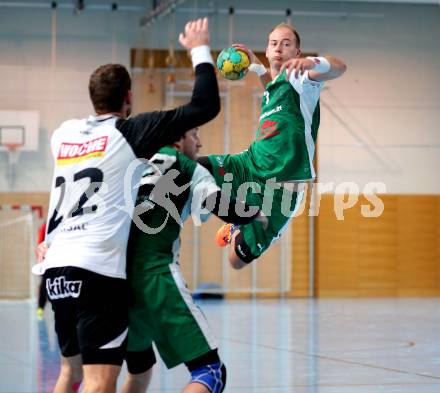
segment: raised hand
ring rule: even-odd
[[[179,41],[188,51],[198,46],[209,45],[210,39],[209,33],[208,18],[206,17],[192,21],[188,22],[185,27],[185,31],[179,35]]]

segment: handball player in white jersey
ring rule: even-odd
[[[135,160],[149,158],[161,147],[179,140],[186,131],[203,124],[215,117],[221,109],[217,83],[209,47],[208,20],[204,18],[188,23],[179,38],[182,45],[190,51],[195,72],[195,84],[190,102],[173,110],[145,113],[129,118],[132,103],[131,80],[127,70],[122,65],[110,64],[99,67],[90,77],[89,92],[96,114],[85,119],[75,119],[64,122],[53,134],[51,144],[55,165],[47,225],[46,243],[49,247],[43,261],[33,271],[44,275],[48,295],[55,313],[55,327],[61,352],[61,368],[54,392],[76,392],[83,380],[83,392],[115,392],[117,379],[125,352],[128,322],[126,271],[126,249],[131,221],[132,203],[127,204],[124,192],[124,177],[129,166]],[[137,189],[131,186],[128,197],[135,201]]]

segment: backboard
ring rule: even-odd
[[[8,146],[14,145],[19,146],[21,151],[38,151],[39,123],[39,113],[36,111],[6,111],[0,110],[0,151],[6,151]]]

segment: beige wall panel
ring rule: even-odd
[[[257,284],[259,288],[265,288],[275,290],[281,287],[281,266],[280,262],[281,243],[282,239],[277,239],[270,247],[257,261],[253,262],[258,264],[258,277]],[[287,277],[283,277],[284,280]]]
[[[319,296],[431,296],[440,294],[440,250],[439,214],[440,196],[417,196],[381,195],[385,207],[383,214],[377,218],[364,218],[360,212],[360,204],[364,204],[365,200],[361,198],[358,205],[345,212],[345,221],[337,221],[332,210],[333,195],[323,195],[321,202],[321,211],[319,216],[317,252],[318,258],[317,276]]]
[[[249,293],[252,286],[252,271],[250,266],[246,268],[239,270],[232,269],[229,265],[229,262],[227,262],[227,267],[225,270],[227,280],[225,281],[230,283],[224,286],[232,292],[243,293]],[[261,266],[258,264],[257,269]]]
[[[309,244],[308,217],[304,217],[305,219],[298,219],[292,223],[292,269],[291,290],[293,296],[304,296],[308,295],[309,287]]]
[[[359,215],[356,217],[358,224],[358,236],[357,243],[359,250],[358,260],[359,276],[359,293],[361,296],[365,294],[379,295],[380,293],[390,295],[397,290],[397,241],[396,224],[397,220],[396,201],[394,198],[387,201],[385,209],[380,218],[366,218],[361,215],[359,206],[367,202],[361,197],[359,202],[353,209]]]
[[[195,256],[194,253],[193,241],[194,239],[194,228],[191,221],[187,221],[187,223],[183,228],[180,240],[181,240],[180,261],[180,266],[189,288],[194,289],[193,274],[193,268],[194,266],[192,262]]]
[[[303,297],[309,295],[309,254],[310,250],[309,235],[309,219],[310,221],[309,212],[310,200],[307,193],[307,198],[304,198],[303,205],[305,206],[300,208],[301,214],[294,218],[291,223],[291,256],[292,260],[291,291],[289,295],[295,297]]]
[[[337,221],[333,211],[333,196],[322,195],[321,201],[320,212],[317,221],[316,268],[316,287],[318,296],[324,296],[345,291],[352,293],[357,293],[359,277],[358,260],[359,251],[357,244],[357,215],[351,210],[345,212],[345,221]]]
[[[200,230],[200,260],[199,283],[217,283],[221,285],[223,281],[222,266],[222,257],[223,249],[217,246],[215,240],[215,235],[218,229],[223,223],[215,216],[210,218],[207,222],[203,223]]]
[[[163,93],[163,76],[159,70],[152,69],[148,69],[141,72],[133,73],[132,78],[133,86],[133,113],[135,114],[147,111],[156,110],[164,105]]]
[[[399,292],[404,291],[434,291],[439,289],[440,256],[439,252],[440,234],[437,216],[440,198],[434,198],[425,196],[421,197],[403,196],[399,198],[399,211],[400,213],[398,225],[399,243],[398,253],[399,257]]]

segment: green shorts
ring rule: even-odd
[[[147,349],[154,343],[167,367],[171,368],[194,359],[218,347],[204,315],[200,309],[194,302],[184,280],[178,264],[172,263],[168,272],[164,273],[136,274],[130,277],[130,296],[131,300],[129,313],[128,351],[143,351]]]
[[[297,193],[284,188],[273,179],[267,181],[254,175],[250,170],[252,163],[247,157],[245,153],[230,155],[209,155],[208,157],[211,163],[214,177],[222,191],[228,193],[231,188],[230,196],[254,206],[258,206],[268,218],[269,222],[268,228],[265,230],[259,222],[255,222],[245,225],[240,226],[240,230],[243,236],[245,242],[254,258],[258,258],[270,245],[274,240],[281,236],[300,204],[302,197]]]

